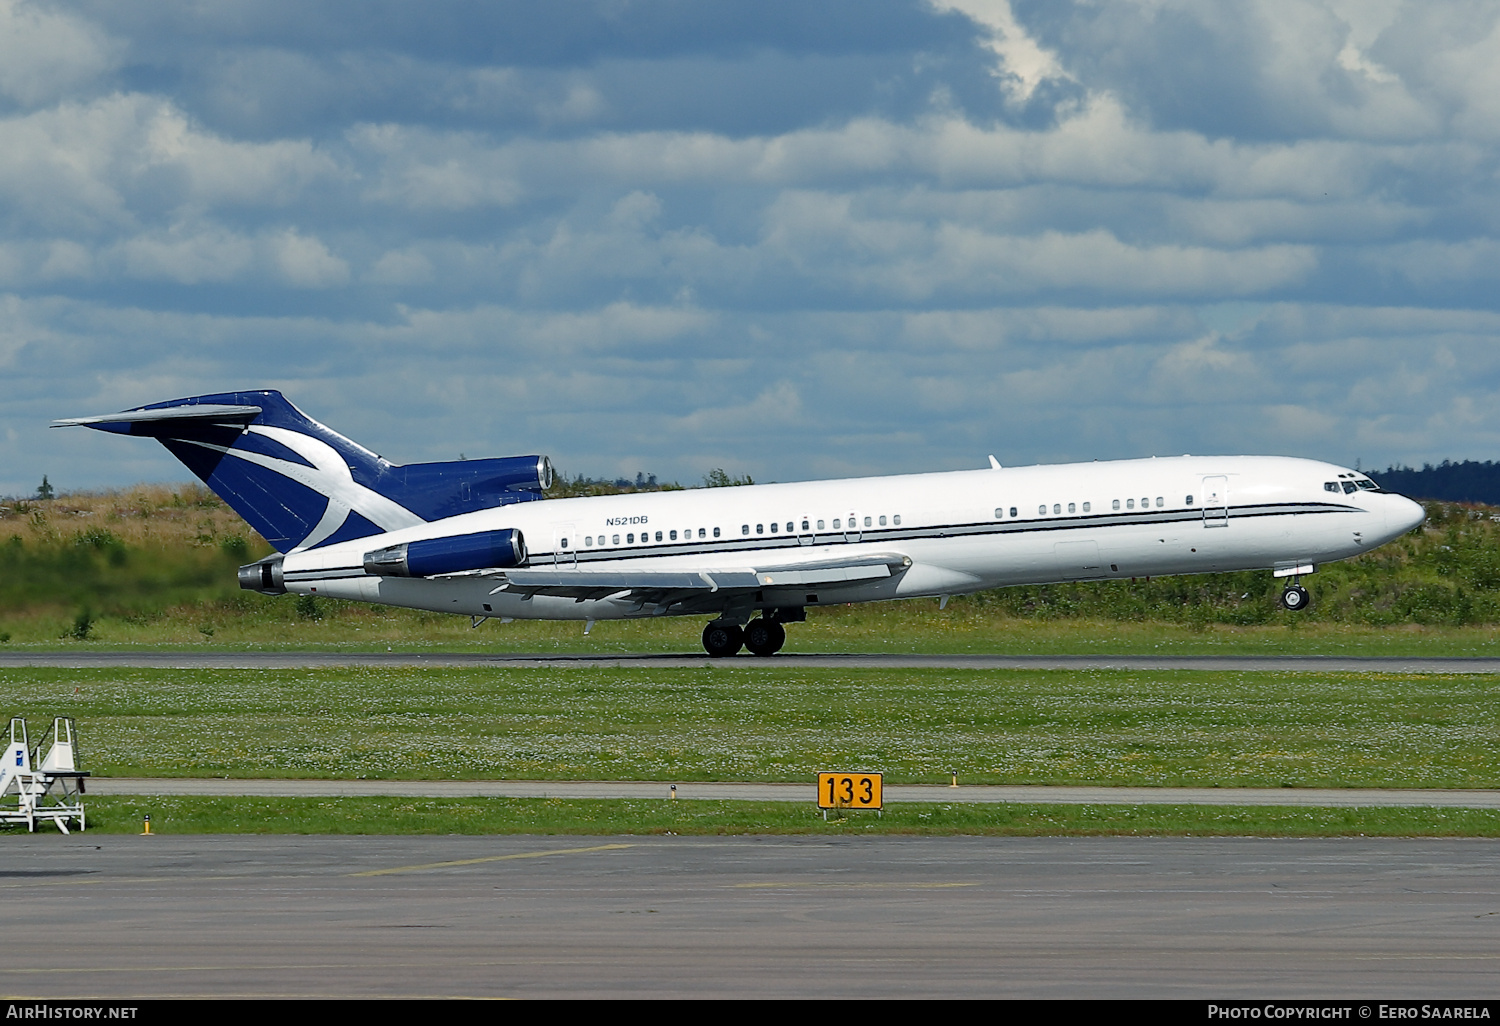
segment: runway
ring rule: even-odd
[[[813,783],[491,780],[315,780],[187,778],[93,778],[87,784],[89,795],[170,795],[296,797],[375,796],[458,798],[467,797],[700,800],[816,803]],[[1329,807],[1431,807],[1500,809],[1500,790],[1272,788],[1094,787],[1026,785],[977,785],[973,786],[892,785],[883,787],[886,802],[963,803],[1158,804]]]
[[[190,652],[33,650],[0,652],[0,668],[50,667],[67,668],[293,669],[338,666],[401,667],[613,667],[636,668],[739,667],[802,669],[904,669],[1159,670],[1396,673],[1415,674],[1500,674],[1500,657],[1405,657],[1293,656],[987,655],[951,654],[781,654],[765,659],[744,655],[728,659],[711,659],[699,652],[676,654],[418,653],[411,652],[217,651]]]
[[[321,997],[334,998],[477,997],[948,997],[1418,1000],[1492,997],[1500,958],[1500,845],[1480,840],[1078,838],[270,837],[140,837],[42,834],[6,836],[0,890],[14,934],[41,942],[12,944],[0,969],[0,992],[15,998]]]

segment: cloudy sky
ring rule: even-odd
[[[577,0],[396,3],[378,0],[0,0],[0,493],[30,493],[44,474],[65,490],[188,477],[157,445],[45,424],[215,390],[278,387],[309,414],[398,462],[547,452],[564,472],[698,481],[713,466],[767,481],[967,467],[1180,453],[1288,453],[1366,466],[1500,456],[1500,148],[1500,5],[1472,0],[1245,0]]]

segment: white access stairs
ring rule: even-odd
[[[28,744],[26,721],[19,716],[10,719],[9,740],[0,769],[0,823],[26,823],[29,831],[34,831],[38,821],[52,821],[63,834],[68,833],[68,820],[76,820],[80,831],[86,828],[81,796],[84,792],[84,779],[90,775],[76,768],[76,727],[71,716],[54,719],[50,745],[32,752]]]

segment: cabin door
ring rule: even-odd
[[[814,544],[813,521],[809,514],[803,513],[797,522],[797,537],[800,545],[806,546]]]
[[[553,525],[553,563],[558,566],[577,566],[577,548],[581,540],[577,535],[575,525],[558,523]]]
[[[861,538],[858,515],[856,512],[850,512],[844,522],[843,533],[844,540],[851,543],[859,542]]]
[[[1228,498],[1228,476],[1204,476],[1202,483],[1202,491],[1203,521],[1206,528],[1227,527],[1229,511]]]

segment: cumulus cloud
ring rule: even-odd
[[[0,96],[22,107],[32,108],[70,97],[87,90],[118,66],[121,47],[97,26],[75,16],[27,0],[0,0]]]

